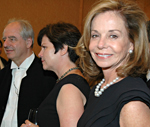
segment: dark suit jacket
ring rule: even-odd
[[[8,62],[3,58],[0,56],[2,62],[4,66],[6,66]]]
[[[42,68],[42,64],[39,58],[36,57],[31,65],[27,71],[27,76],[23,78],[21,83],[19,96],[18,105],[18,111],[17,116],[18,114],[18,127],[20,127],[20,126],[28,117],[29,110],[32,108],[38,108],[38,107],[40,104],[45,98],[51,90],[53,87],[56,81],[56,75],[52,72],[48,71],[44,71]],[[0,71],[0,125],[2,120],[6,106],[9,95],[10,88],[11,84],[12,76],[10,66],[11,64],[9,63],[4,69]]]

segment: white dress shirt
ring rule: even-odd
[[[23,78],[27,75],[26,72],[28,68],[29,68],[33,61],[35,57],[34,52],[32,55],[25,59],[21,65],[19,67],[12,61],[11,65],[12,73],[12,79],[11,86],[8,99],[5,111],[2,122],[1,127],[18,127],[17,116],[18,98],[20,89],[20,85]]]

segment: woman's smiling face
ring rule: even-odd
[[[91,27],[91,37],[89,47],[90,52],[93,58],[97,65],[103,69],[112,68],[110,69],[115,69],[126,62],[126,60],[129,54],[129,49],[133,50],[133,45],[130,41],[129,39],[127,30],[125,26],[125,23],[121,16],[116,13],[118,12],[110,11],[106,11],[108,12],[101,13],[94,17]]]

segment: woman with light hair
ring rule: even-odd
[[[142,74],[146,74],[148,67],[148,57],[149,53],[148,46],[148,41],[146,27],[146,17],[143,11],[134,3],[130,1],[116,0],[100,0],[98,4],[89,12],[87,17],[85,23],[83,35],[79,41],[76,51],[80,58],[79,64],[81,67],[86,78],[91,82],[91,86],[95,86],[91,90],[87,106],[77,125],[79,127],[150,127],[150,91],[143,80],[139,78]]]

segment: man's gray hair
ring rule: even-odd
[[[32,46],[30,47],[33,47],[34,41],[34,32],[31,24],[26,20],[20,19],[14,19],[16,18],[12,19],[9,20],[7,25],[14,22],[18,22],[19,23],[21,27],[20,34],[24,40],[27,40],[28,38],[32,38]]]

